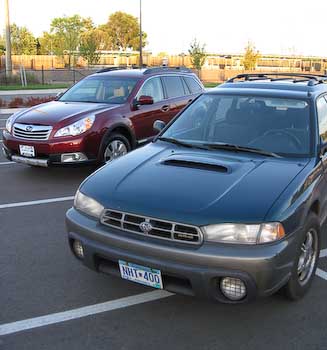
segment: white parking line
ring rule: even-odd
[[[6,162],[0,162],[0,166],[3,165],[9,165],[18,164],[18,163],[10,161]]]
[[[153,301],[171,296],[174,294],[161,290],[154,291],[123,298],[102,303],[79,308],[71,310],[43,316],[24,320],[0,325],[0,335],[6,335],[36,328],[81,318],[101,313],[115,310],[135,305]]]
[[[322,258],[327,257],[327,249],[324,249],[320,251],[320,258]]]
[[[62,197],[47,199],[30,201],[22,202],[11,203],[3,204],[0,205],[0,209],[10,208],[19,207],[30,206],[57,202],[70,201],[74,199],[74,196],[70,196],[66,197]]]
[[[327,281],[327,272],[322,270],[319,268],[317,268],[316,273],[316,275],[323,279]]]

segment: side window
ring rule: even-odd
[[[318,119],[319,129],[319,133],[323,141],[323,142],[327,142],[327,102],[325,98],[323,97],[321,98],[319,98],[317,102]]]
[[[198,93],[202,91],[202,88],[196,80],[190,77],[184,77],[190,90],[192,94]]]
[[[138,93],[138,97],[142,96],[143,95],[150,96],[153,98],[154,102],[155,103],[160,101],[164,99],[163,91],[161,81],[159,77],[157,78],[158,77],[154,78],[151,78],[147,81],[145,82],[143,86]]]
[[[167,97],[169,98],[173,98],[183,96],[185,95],[183,84],[181,78],[177,76],[170,76],[168,77],[164,77],[162,78],[166,88],[167,92]]]

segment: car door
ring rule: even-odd
[[[327,145],[327,95],[318,98],[317,102],[318,124],[320,139],[322,145]],[[321,205],[322,221],[326,218],[327,214],[327,152],[321,156],[321,160],[324,171],[324,182],[320,185],[321,197],[322,200]]]
[[[137,109],[133,111],[131,118],[135,131],[138,142],[145,142],[156,134],[155,130],[153,128],[153,123],[157,120],[167,120],[166,115],[170,108],[167,106],[167,102],[164,97],[164,93],[160,77],[151,77],[145,81],[136,95],[136,102],[140,96],[151,96],[154,103],[149,105],[141,105],[137,106]]]
[[[164,121],[167,123],[178,114],[178,112],[182,110],[188,103],[192,102],[193,98],[185,82],[181,76],[175,75],[168,76],[164,76],[161,78],[162,80],[165,92],[166,102],[167,102],[165,107],[167,110]]]

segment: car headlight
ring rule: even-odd
[[[6,120],[6,125],[5,127],[8,132],[11,133],[14,120],[15,115],[14,117],[14,115],[10,117]]]
[[[99,219],[104,209],[104,207],[95,200],[85,195],[78,190],[75,196],[74,203],[74,207],[78,210],[86,214]]]
[[[285,236],[285,232],[282,224],[276,222],[271,223],[255,224],[246,225],[248,224],[232,224],[228,223],[224,224],[218,224],[203,226],[204,238],[207,241],[224,243],[247,244],[259,244],[271,242],[279,240]]]
[[[85,132],[91,128],[93,124],[95,119],[95,118],[96,117],[93,115],[86,117],[75,122],[58,130],[54,136],[55,137],[72,136],[76,136],[81,134]]]

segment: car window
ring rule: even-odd
[[[181,113],[176,120],[166,131],[162,136],[178,139],[186,142],[202,144],[226,143],[244,147],[254,148],[287,156],[307,156],[310,152],[310,139],[311,135],[310,128],[310,115],[308,102],[303,100],[254,96],[243,96],[211,94],[204,94]]]
[[[183,83],[180,77],[176,76],[171,76],[167,77],[164,77],[162,78],[166,88],[168,98],[173,98],[183,96],[186,94],[184,90]]]
[[[184,78],[186,81],[188,86],[191,91],[192,94],[198,93],[202,91],[202,87],[199,84],[194,78],[188,77],[184,77]]]
[[[121,104],[126,102],[135,85],[137,81],[136,79],[113,77],[102,77],[98,76],[100,77],[84,79],[75,85],[62,96],[59,100],[66,102],[78,102],[101,103],[106,103]]]
[[[159,77],[154,77],[156,78],[151,78],[144,83],[144,84],[141,88],[138,94],[138,98],[139,97],[143,95],[152,97],[154,102],[158,102],[163,100],[164,98],[163,90],[161,81]]]
[[[326,97],[324,97],[317,99],[318,122],[319,126],[319,132],[321,139],[322,137],[323,142],[327,142],[327,102],[325,98]]]

